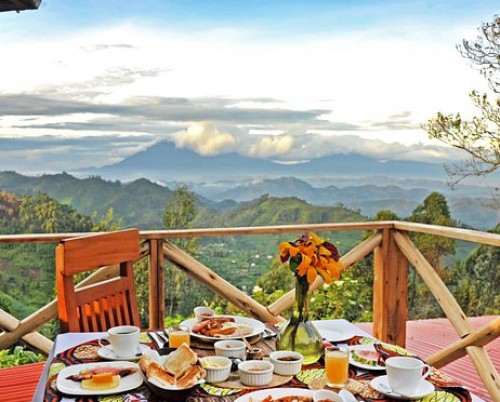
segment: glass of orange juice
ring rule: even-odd
[[[168,331],[169,341],[169,347],[174,348],[179,348],[184,342],[188,346],[190,346],[190,335],[189,328],[182,326],[177,325],[169,327]]]
[[[343,388],[348,378],[349,355],[349,351],[345,349],[341,349],[341,350],[336,347],[326,347],[325,350],[325,370],[327,382],[328,386],[335,388]]]

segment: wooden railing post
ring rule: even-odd
[[[394,229],[383,229],[382,234],[382,242],[374,251],[374,289],[373,312],[373,335],[377,338],[383,341],[405,347],[406,337],[407,305],[408,273],[409,264],[407,259],[400,251],[395,243],[393,235]]]
[[[163,328],[164,326],[164,275],[163,253],[162,246],[163,240],[159,239],[152,239],[148,241],[150,245],[149,260],[149,328]]]

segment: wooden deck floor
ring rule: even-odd
[[[430,355],[455,341],[458,337],[448,320],[444,319],[435,319],[431,320],[411,321],[407,323],[407,348],[424,358]],[[27,402],[31,401],[43,368],[43,362],[6,369],[0,369],[0,402]],[[454,377],[462,383],[472,392],[486,401],[492,401],[478,376],[472,363],[467,356],[441,369],[446,373]],[[500,371],[500,338],[488,344],[486,348],[496,368]],[[490,321],[495,317],[485,317],[470,318],[472,325],[476,328]],[[371,333],[371,323],[357,323],[359,328]]]
[[[406,348],[424,358],[441,349],[459,339],[459,337],[447,319],[430,319],[432,320],[409,321],[407,324],[407,329]],[[441,370],[460,381],[472,392],[486,401],[492,401],[488,393],[477,374],[473,364],[469,357],[466,356],[442,368]],[[496,369],[500,372],[500,338],[498,338],[485,347]],[[493,316],[484,316],[469,319],[475,329],[489,322],[496,317]],[[372,323],[358,323],[357,326],[366,331],[371,333]]]

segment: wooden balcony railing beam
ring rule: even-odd
[[[470,346],[483,346],[496,339],[500,334],[500,318],[497,318],[482,326],[464,338],[457,341],[447,347],[428,357],[426,361],[437,368],[442,367],[466,355],[467,353],[466,348]]]
[[[264,226],[248,227],[226,228],[194,229],[172,230],[148,231],[141,232],[141,238],[146,239],[156,239],[161,238],[166,239],[204,237],[238,236],[251,235],[291,233],[296,233],[297,237],[308,231],[323,232],[377,230],[381,229],[394,227],[394,222],[390,221],[376,221],[372,222],[337,223],[319,224],[284,225],[276,226]],[[0,235],[0,244],[2,240]]]
[[[407,258],[404,256],[396,245],[394,239],[394,230],[390,229],[382,229],[382,243],[375,249],[374,258],[374,282],[373,287],[374,291],[373,308],[373,335],[383,341],[405,347],[406,339],[407,304],[408,273],[409,265]]]
[[[394,227],[396,230],[409,231],[423,233],[462,240],[496,246],[500,246],[500,236],[499,234],[483,232],[458,228],[440,226],[406,222],[402,221],[394,221]]]
[[[149,321],[149,328],[164,328],[165,305],[163,301],[165,292],[164,285],[163,252],[162,245],[164,241],[151,239],[147,242],[149,245]]]
[[[0,334],[0,349],[5,349],[11,346],[24,336],[30,333],[57,317],[57,298],[21,321],[18,327],[13,331]],[[77,285],[79,287],[89,285],[116,276],[119,268],[116,265],[111,267],[104,267],[96,271]]]
[[[49,354],[53,346],[53,342],[38,332],[32,332],[23,336],[21,340],[31,348],[44,354],[47,355]],[[9,332],[14,331],[22,322],[15,317],[0,309],[0,328],[4,329]]]
[[[474,330],[470,323],[467,321],[466,316],[462,309],[435,270],[425,258],[406,234],[399,232],[395,232],[394,238],[401,251],[407,257],[438,302],[442,309],[461,338],[465,337]]]
[[[378,246],[382,240],[382,235],[379,233],[373,235],[358,245],[343,256],[342,256],[340,260],[346,269],[352,265],[360,261],[364,258]],[[272,314],[277,316],[292,306],[295,299],[295,290],[292,289],[277,300],[268,306],[268,309]],[[312,292],[320,287],[325,282],[318,276],[315,281],[310,287],[309,292]]]
[[[264,322],[275,322],[283,319],[273,315],[263,306],[244,293],[188,254],[173,244],[166,240],[163,245],[163,249],[164,257],[189,276],[205,286],[213,292],[224,298],[253,317]]]
[[[468,322],[465,314],[435,270],[423,256],[407,235],[395,230],[394,237],[396,242],[400,249],[415,268],[425,283],[436,299],[460,337],[463,338],[475,331],[472,325]],[[492,397],[496,400],[500,401],[500,377],[492,362],[488,354],[483,347],[473,346],[468,346],[466,350],[472,361],[479,375]]]

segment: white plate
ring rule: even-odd
[[[377,377],[370,381],[370,386],[379,392],[392,398],[397,399],[411,400],[420,399],[425,397],[434,392],[435,388],[433,384],[425,380],[426,379],[421,379],[416,390],[412,393],[403,395],[396,393],[389,392],[383,388],[380,387],[380,384],[384,385],[389,386],[388,379],[386,375]]]
[[[118,361],[123,361],[125,360],[132,361],[140,359],[142,355],[143,354],[152,349],[146,345],[139,345],[141,355],[125,358],[121,357],[117,357],[112,349],[111,345],[107,345],[98,349],[97,354],[102,358],[107,360]]]
[[[231,317],[235,319],[235,324],[248,324],[252,328],[252,332],[248,335],[244,335],[245,338],[251,337],[263,333],[265,329],[265,324],[257,320],[251,318],[236,316],[223,316],[226,317]],[[192,332],[192,328],[198,323],[195,317],[184,321],[179,325],[187,326],[190,330],[191,336],[204,340],[209,341],[215,341],[223,339],[241,339],[241,335],[229,335],[214,337],[206,336]]]
[[[360,345],[348,346],[348,348],[350,352],[349,359],[349,363],[357,367],[362,369],[369,370],[382,371],[386,369],[385,366],[379,366],[381,365],[373,366],[369,365],[356,361],[352,358],[352,354],[351,351],[354,350],[364,350],[375,351],[373,344],[367,344],[365,345]]]
[[[248,393],[238,398],[233,402],[249,402],[251,398],[254,402],[258,402],[263,399],[270,395],[274,398],[286,397],[287,396],[309,396],[312,398],[314,391],[309,389],[289,388],[271,388]]]
[[[317,328],[321,336],[325,339],[330,342],[339,342],[344,341],[350,339],[356,335],[351,330],[345,329],[335,328],[335,324],[317,320],[319,321],[313,321],[314,326]]]
[[[139,366],[135,363],[124,361],[112,362],[90,363],[72,365],[64,368],[57,376],[56,386],[58,391],[70,395],[106,395],[124,392],[138,387],[143,383],[143,379],[141,375]],[[136,372],[130,375],[121,378],[119,386],[113,389],[99,390],[93,390],[83,389],[80,382],[66,379],[66,377],[77,374],[86,369],[96,368],[97,367],[110,367],[131,368],[135,368]]]

